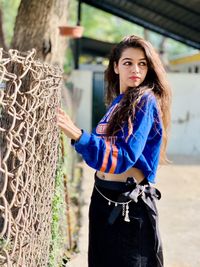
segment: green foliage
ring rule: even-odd
[[[62,267],[62,261],[67,262],[74,251],[69,251],[68,236],[68,226],[66,220],[66,205],[65,201],[64,178],[64,172],[70,178],[72,174],[72,167],[73,155],[71,152],[71,146],[68,139],[62,134],[64,139],[64,159],[62,158],[61,153],[61,147],[59,147],[59,156],[55,180],[55,189],[52,206],[52,216],[51,233],[52,235],[50,249],[50,253],[48,267]],[[73,206],[72,204],[77,196],[76,195],[76,190],[77,182],[79,185],[80,173],[75,169],[74,175],[74,179],[68,179],[68,189],[70,193],[70,197],[72,202],[70,207],[71,213],[71,232],[73,236],[73,242],[77,237],[78,227],[77,218],[72,218],[78,215],[75,213],[77,209],[77,202]]]
[[[127,21],[123,19],[119,18],[101,10],[88,5],[83,3],[82,6],[82,14],[81,25],[84,26],[84,36],[96,39],[113,43],[119,41],[126,35],[132,34],[144,37],[144,28],[133,23]],[[197,51],[191,47],[190,47],[172,39],[168,38],[167,40],[166,51],[170,57],[176,56],[184,54],[188,54]],[[78,0],[70,0],[70,12],[69,20],[70,24],[75,25],[77,20],[77,8]],[[157,33],[148,30],[149,36],[149,41],[151,41],[155,48],[159,49],[161,43],[163,38],[163,36]]]
[[[17,13],[18,8],[20,3],[20,0],[1,0],[1,4],[3,11],[3,27],[5,36],[5,40],[7,45],[10,45],[11,40],[13,35],[14,29],[15,20]]]
[[[86,4],[82,4],[82,16],[81,23],[84,27],[84,36],[104,41],[113,42],[118,42],[124,36],[129,34],[133,34],[143,36],[143,27],[136,25],[118,17],[112,15],[99,9],[92,7]],[[77,0],[70,0],[70,12],[69,21],[71,25],[75,25],[77,21]]]
[[[3,238],[0,238],[0,247],[1,249],[5,248],[6,242],[7,241]]]
[[[48,266],[50,267],[61,266],[62,257],[64,252],[64,244],[66,241],[64,236],[67,236],[62,232],[61,225],[61,221],[65,217],[64,213],[66,209],[64,203],[64,198],[63,177],[63,172],[62,167],[63,163],[61,157],[61,149],[59,149],[59,158],[58,162],[56,175],[55,180],[55,191],[53,199],[52,208],[52,220],[51,229],[52,237],[50,249],[50,253]]]
[[[64,66],[63,69],[64,67],[64,72],[67,74],[69,74],[74,67],[73,54],[71,49],[69,47],[66,51],[65,60]]]

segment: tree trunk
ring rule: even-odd
[[[59,26],[66,25],[67,19],[68,4],[68,0],[45,0],[41,1],[35,0],[21,0],[21,1],[16,19],[14,33],[13,38],[11,44],[11,49],[17,49],[21,51],[26,51],[35,48],[37,52],[37,58],[52,64],[58,64],[61,68],[63,65],[66,46],[66,39],[59,35]]]

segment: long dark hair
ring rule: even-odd
[[[142,95],[148,90],[152,92],[156,97],[158,104],[161,119],[162,119],[163,132],[161,152],[160,155],[160,162],[166,162],[166,147],[168,138],[168,134],[170,121],[170,115],[171,93],[170,87],[167,80],[165,71],[162,63],[158,55],[153,47],[150,42],[147,41],[142,38],[132,35],[126,37],[118,44],[113,48],[111,52],[108,66],[105,72],[105,80],[107,85],[106,90],[106,104],[110,105],[114,98],[120,94],[119,75],[115,73],[114,68],[114,64],[118,65],[118,63],[123,51],[128,48],[137,48],[142,49],[145,55],[147,62],[148,67],[148,71],[144,81],[137,87],[127,89],[118,107],[113,114],[108,123],[107,132],[107,136],[111,136],[116,134],[123,126],[125,122],[128,122],[129,132],[130,134],[133,126],[132,123],[138,103]]]

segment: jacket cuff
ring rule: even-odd
[[[78,140],[76,141],[73,139],[71,139],[71,145],[74,146],[77,151],[81,151],[82,149],[83,148],[88,145],[91,135],[83,130],[81,128],[82,134]]]

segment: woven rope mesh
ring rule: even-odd
[[[48,262],[51,234],[52,200],[54,189],[54,183],[58,150],[58,130],[55,123],[56,109],[60,101],[61,73],[58,68],[35,61],[35,50],[25,53],[21,53],[16,50],[11,50],[7,53],[0,50],[0,153],[0,266],[12,266],[34,267],[47,266]]]

